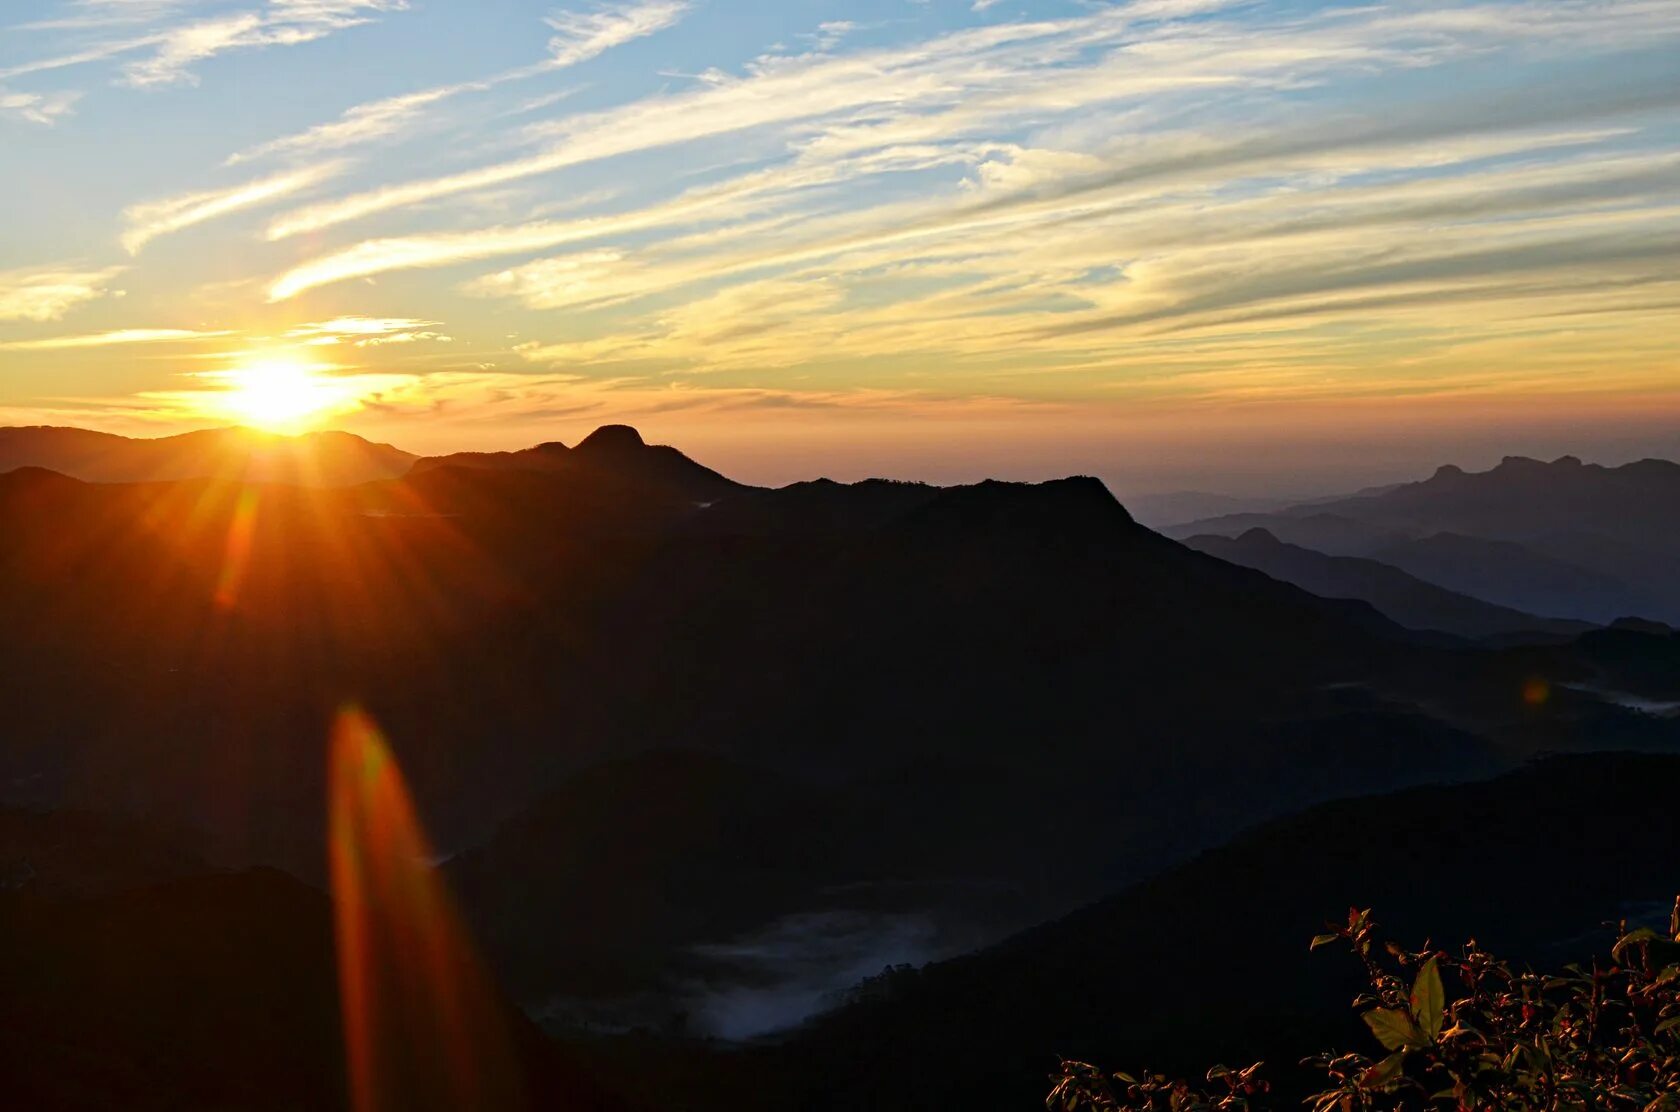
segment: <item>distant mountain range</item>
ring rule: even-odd
[[[557,441],[514,452],[467,452],[424,458],[344,432],[326,431],[291,436],[243,428],[202,430],[153,439],[133,438],[66,427],[0,427],[0,473],[26,467],[42,468],[88,482],[150,482],[201,479],[315,487],[348,486],[447,468],[516,471],[595,473],[608,479],[629,477],[678,489],[697,500],[710,500],[743,487],[666,446],[646,446],[637,430],[620,424],[601,427],[572,449]]]
[[[1344,493],[1305,499],[1271,496],[1239,496],[1201,491],[1178,491],[1174,492],[1123,496],[1125,504],[1139,522],[1157,530],[1163,530],[1190,522],[1249,513],[1262,514],[1284,509],[1292,506],[1339,500],[1349,496]],[[1395,488],[1390,485],[1362,489],[1353,496],[1366,496],[1384,493]]]
[[[1436,585],[1501,605],[1538,614],[1600,622],[1631,615],[1680,622],[1680,584],[1671,572],[1680,560],[1680,463],[1649,459],[1613,468],[1586,464],[1568,455],[1550,463],[1512,456],[1491,470],[1475,474],[1445,465],[1429,479],[1373,494],[1300,505],[1274,512],[1217,517],[1171,527],[1166,532],[1178,538],[1210,534],[1231,537],[1262,527],[1282,541],[1331,555],[1368,557],[1392,565]]]
[[[40,467],[89,482],[151,482],[201,478],[317,486],[341,486],[394,477],[407,472],[416,456],[345,432],[317,432],[293,437],[238,428],[197,431],[153,439],[137,439],[73,428],[45,427],[0,427],[0,473],[22,467]]]
[[[1284,543],[1264,528],[1255,527],[1234,538],[1212,535],[1193,536],[1184,541],[1188,546],[1236,564],[1251,567],[1324,597],[1360,599],[1407,628],[1439,631],[1472,638],[1495,638],[1537,634],[1571,638],[1595,627],[1589,622],[1543,618],[1439,587],[1400,569],[1409,562],[1415,566],[1422,561],[1396,558],[1394,547],[1383,551],[1389,562],[1374,559],[1327,555],[1311,549]],[[1414,549],[1428,549],[1445,540],[1444,536],[1408,544]]]

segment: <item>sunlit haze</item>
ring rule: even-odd
[[[1445,461],[1482,467],[1511,452],[1615,462],[1680,450],[1680,4],[1669,0],[1461,0],[1325,3],[1318,0],[884,0],[766,4],[729,0],[632,0],[595,4],[423,0],[13,0],[0,17],[0,424],[71,424],[147,436],[235,422],[283,432],[338,426],[418,452],[522,447],[623,420],[747,482],[882,474],[939,480],[1097,473],[1123,494],[1181,488],[1309,494],[1416,476]]]

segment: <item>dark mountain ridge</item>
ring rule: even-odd
[[[22,467],[40,467],[89,482],[142,482],[208,478],[230,481],[316,486],[344,486],[402,475],[416,458],[389,445],[373,443],[347,432],[327,431],[290,436],[243,428],[210,429],[151,439],[136,439],[72,427],[0,427],[0,473]]]
[[[573,449],[555,440],[521,451],[484,453],[470,452],[416,459],[410,473],[416,475],[443,468],[532,471],[631,478],[677,490],[694,501],[709,502],[743,489],[741,485],[693,461],[672,446],[646,444],[637,430],[625,425],[606,425],[595,430]]]
[[[1594,628],[1590,623],[1544,618],[1445,589],[1375,559],[1330,556],[1301,546],[1287,544],[1265,529],[1257,527],[1233,538],[1205,534],[1185,540],[1187,546],[1236,564],[1254,568],[1326,598],[1354,598],[1368,602],[1387,617],[1414,630],[1435,630],[1471,638],[1491,638],[1531,635],[1570,638]]]

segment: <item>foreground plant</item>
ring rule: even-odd
[[[1328,1085],[1305,1102],[1313,1112],[1439,1107],[1461,1109],[1627,1109],[1636,1112],[1680,1111],[1680,903],[1677,898],[1666,936],[1649,928],[1623,929],[1607,960],[1569,966],[1553,976],[1518,970],[1469,943],[1457,957],[1438,950],[1406,951],[1390,942],[1378,947],[1370,911],[1351,909],[1345,923],[1312,939],[1312,948],[1344,941],[1365,968],[1369,988],[1353,1001],[1384,1054],[1326,1053],[1304,1062],[1325,1072]],[[1259,1106],[1270,1092],[1258,1062],[1241,1071],[1216,1066],[1201,1085],[1150,1074],[1107,1073],[1087,1063],[1065,1060],[1046,1106],[1065,1112],[1196,1112],[1213,1109],[1237,1112]]]

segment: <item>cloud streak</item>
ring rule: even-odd
[[[161,328],[132,328],[89,334],[60,336],[24,341],[12,341],[0,343],[0,350],[19,351],[55,351],[138,344],[153,344],[195,342],[234,335],[230,330],[207,331]]]
[[[134,205],[124,211],[127,227],[121,238],[124,249],[134,255],[153,240],[217,218],[266,205],[319,184],[338,171],[338,164],[329,163],[276,174],[223,189],[196,192]]]
[[[0,271],[0,321],[27,321],[40,322],[56,320],[75,307],[105,296],[108,284],[124,270],[120,266],[91,270],[59,267]]]
[[[339,118],[238,151],[225,161],[229,165],[275,156],[318,155],[367,147],[383,141],[411,139],[435,108],[464,94],[479,93],[586,62],[616,47],[676,25],[691,7],[685,0],[653,0],[626,6],[557,11],[544,20],[555,33],[548,43],[549,57],[540,62],[503,71],[481,79],[446,84],[351,106]],[[270,238],[280,238],[294,231],[282,222]],[[550,104],[570,94],[565,90],[542,99]]]
[[[168,3],[97,6],[82,17],[36,23],[34,28],[98,32],[111,27],[135,29],[125,37],[91,41],[84,45],[0,69],[0,79],[88,65],[113,58],[134,55],[119,68],[121,83],[138,88],[197,82],[196,66],[227,52],[308,43],[372,21],[377,15],[406,9],[408,0],[269,0],[263,7],[198,18],[182,18],[190,9]]]
[[[612,8],[605,7],[583,10],[560,10],[548,17],[546,23],[555,33],[548,44],[553,67],[560,68],[577,65],[595,58],[611,49],[673,26],[686,14],[690,6],[685,0],[644,0],[644,2]]]

